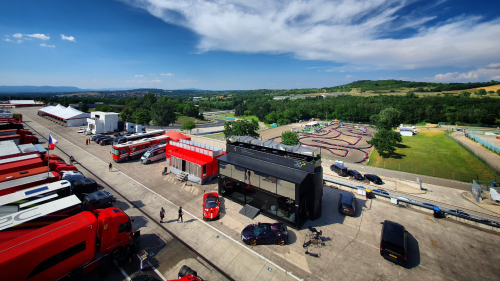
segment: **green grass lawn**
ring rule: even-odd
[[[468,182],[470,182],[474,179],[484,181],[498,181],[500,177],[493,171],[474,156],[454,141],[445,135],[444,131],[432,130],[421,130],[424,131],[412,137],[403,137],[403,145],[408,147],[397,148],[396,153],[401,154],[402,159],[386,158],[382,158],[375,149],[370,156],[368,165],[371,166],[412,173]]]
[[[225,113],[223,114],[219,114],[216,116],[225,117],[236,118],[250,120],[254,120],[258,122],[259,122],[259,120],[257,116],[253,115],[245,116],[247,115],[241,116],[236,117],[234,114],[230,113]]]

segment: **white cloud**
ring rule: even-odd
[[[187,82],[196,82],[199,80],[195,80],[187,79],[185,80],[181,80],[178,82],[184,82],[182,83]]]
[[[448,73],[435,75],[431,80],[443,82],[471,81],[472,80],[498,80],[500,77],[500,63],[491,63],[485,67],[477,69],[462,73],[458,72],[450,72]]]
[[[50,38],[50,37],[43,34],[25,34],[25,36],[26,36],[39,39],[44,40],[49,40]]]
[[[76,42],[75,38],[72,36],[64,36],[66,35],[61,34],[61,39],[64,40],[70,41],[72,42]]]
[[[17,33],[11,36],[14,36],[12,37],[18,38],[22,38],[23,35],[21,33]]]
[[[135,77],[145,77],[142,75],[135,75]]]
[[[351,75],[347,75],[346,78],[353,78],[353,76]]]
[[[444,1],[415,8],[415,0],[402,1],[398,0],[297,0],[293,1],[267,0],[244,1],[238,0],[214,0],[210,1],[194,0],[123,0],[148,12],[168,23],[182,26],[191,30],[201,36],[197,47],[200,52],[220,50],[234,52],[251,53],[293,54],[295,58],[307,60],[320,60],[357,65],[365,65],[380,69],[411,69],[427,67],[454,66],[485,64],[494,59],[500,59],[498,48],[500,44],[500,17],[491,20],[476,16],[462,16],[446,20],[436,19],[437,14],[444,7],[434,8]],[[404,37],[389,38],[398,31],[409,36]],[[448,5],[455,5],[451,0]]]
[[[44,47],[55,48],[55,45],[48,45],[44,43],[41,43],[40,46]]]
[[[22,40],[12,40],[8,38],[2,40],[4,41],[14,43],[21,43],[24,41]]]
[[[159,75],[168,76],[172,76],[175,74],[169,73],[162,73]]]

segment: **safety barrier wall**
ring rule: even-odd
[[[375,195],[398,200],[403,202],[409,204],[415,205],[419,207],[443,213],[464,219],[491,226],[496,228],[500,228],[500,221],[480,216],[457,209],[452,209],[447,207],[429,203],[424,201],[418,200],[411,198],[402,196],[398,194],[393,194],[381,189],[374,189],[370,192]],[[358,190],[362,190],[366,195],[367,188],[348,182],[325,176],[322,178],[326,181]]]

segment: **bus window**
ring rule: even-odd
[[[127,153],[127,149],[122,149],[121,151],[120,149],[120,154],[122,154]]]
[[[118,149],[114,149],[113,147],[112,152],[112,154],[117,155],[119,155],[119,150]]]
[[[148,148],[148,145],[142,145],[142,149]]]

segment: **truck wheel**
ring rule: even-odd
[[[124,251],[118,256],[117,261],[117,262],[119,266],[123,266],[127,264],[129,261],[129,257],[130,257],[128,252]]]
[[[146,164],[150,164],[151,162],[149,159],[146,163]]]
[[[130,161],[130,157],[126,157],[125,161],[126,159],[126,161]]]
[[[189,267],[185,265],[183,265],[180,270],[178,274],[179,278],[181,278],[187,275],[194,275],[192,276],[197,277],[197,272],[193,270]]]
[[[123,251],[124,251],[122,247],[119,247],[114,250],[113,251],[111,254],[111,258],[112,260],[116,260],[121,256]]]

